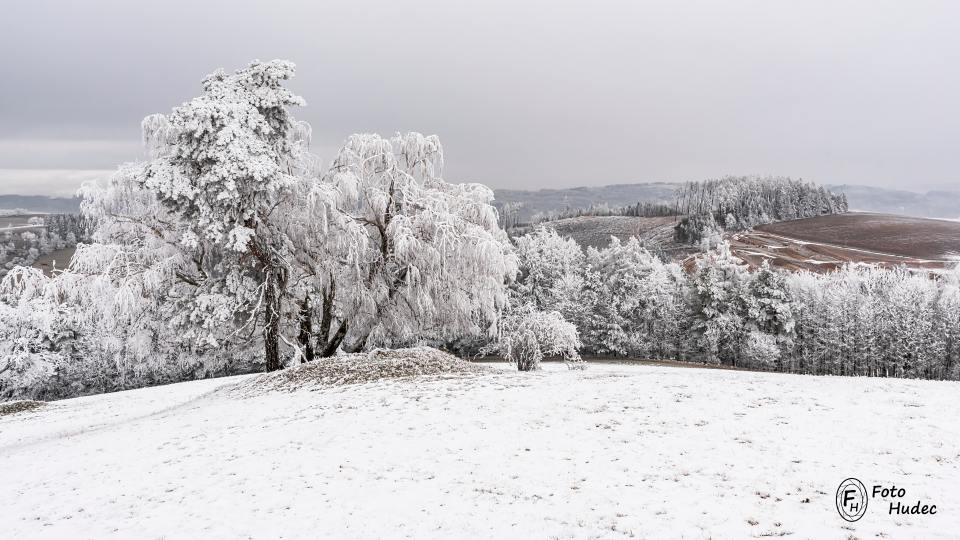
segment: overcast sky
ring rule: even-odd
[[[496,188],[534,188],[711,178],[728,174],[778,174],[829,183],[854,183],[919,190],[960,185],[957,142],[960,135],[960,2],[884,1],[583,1],[453,1],[358,0],[309,2],[34,0],[4,3],[0,25],[0,193],[71,193],[79,181],[104,175],[118,163],[141,158],[139,123],[143,115],[166,111],[199,93],[199,81],[214,68],[236,69],[252,59],[286,58],[298,63],[298,75],[291,85],[309,104],[294,114],[313,124],[315,149],[326,161],[349,133],[413,131],[439,134],[447,152],[447,180],[483,182]]]

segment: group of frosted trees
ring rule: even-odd
[[[825,276],[781,274],[766,268],[750,273],[722,246],[702,259],[690,276],[679,265],[663,263],[634,241],[586,251],[543,228],[512,243],[499,225],[491,190],[479,184],[450,184],[442,179],[443,150],[437,137],[410,133],[388,138],[366,133],[351,136],[326,168],[309,150],[311,127],[292,118],[291,109],[304,103],[284,86],[295,70],[288,61],[255,62],[231,75],[218,70],[203,81],[203,94],[163,115],[151,115],[142,122],[147,159],[121,166],[106,185],[88,184],[83,188],[83,222],[97,225],[90,243],[80,243],[68,267],[49,276],[34,268],[14,266],[0,282],[0,399],[15,397],[54,398],[316,361],[339,352],[429,344],[454,350],[497,352],[524,370],[535,369],[545,355],[578,361],[580,346],[595,354],[687,359],[802,372],[957,378],[958,274],[932,279],[902,271],[851,269]],[[50,222],[49,229],[59,231],[70,224]]]
[[[103,391],[308,362],[343,351],[422,344],[451,347],[464,341],[501,342],[511,358],[529,358],[565,352],[554,347],[520,355],[507,345],[511,330],[523,327],[525,338],[511,340],[524,346],[562,324],[554,315],[510,309],[507,285],[518,275],[517,259],[504,232],[498,226],[492,191],[479,184],[452,184],[442,180],[443,150],[437,138],[413,133],[386,138],[371,134],[351,135],[327,168],[309,151],[310,127],[292,118],[291,109],[304,103],[284,86],[295,70],[289,61],[255,62],[231,75],[218,70],[203,81],[203,94],[164,115],[151,115],[142,122],[148,159],[121,166],[105,186],[90,184],[83,189],[82,213],[98,225],[91,244],[81,244],[67,269],[49,277],[32,268],[15,268],[0,284],[0,397],[32,396],[47,398]],[[502,323],[507,313],[520,325]]]
[[[848,206],[845,194],[835,195],[817,184],[781,177],[727,177],[720,179],[685,183],[678,190],[675,204],[676,214],[685,216],[676,227],[677,240],[686,243],[698,243],[719,231],[743,230],[754,226],[772,222],[847,212]]]
[[[765,266],[751,271],[722,244],[699,259],[689,273],[677,264],[662,262],[633,239],[623,244],[614,238],[609,248],[582,250],[573,240],[565,239],[549,228],[542,228],[517,240],[522,272],[513,292],[544,311],[556,311],[576,327],[586,353],[653,359],[672,359],[800,373],[960,379],[960,269],[938,275],[852,265],[828,274],[780,272]]]

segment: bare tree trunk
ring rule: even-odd
[[[264,338],[265,354],[265,368],[267,372],[274,371],[281,369],[281,364],[279,354],[280,310],[279,282],[280,278],[278,269],[270,268],[266,270],[266,278],[264,298],[265,308]]]
[[[312,341],[312,309],[310,296],[306,295],[300,307],[300,332],[298,337],[303,353],[301,359],[301,363],[311,362],[315,359],[315,354]]]

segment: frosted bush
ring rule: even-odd
[[[576,328],[573,324],[568,322],[557,312],[543,312],[526,308],[505,318],[499,339],[492,348],[504,358],[516,364],[519,371],[530,371],[539,369],[541,360],[546,356],[560,356],[569,363],[579,363],[581,359],[578,351],[581,345]]]

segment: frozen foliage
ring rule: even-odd
[[[491,190],[479,184],[451,184],[442,180],[443,150],[437,137],[410,133],[387,139],[371,134],[351,135],[322,180],[314,184],[309,198],[324,218],[323,234],[307,233],[302,236],[307,255],[317,252],[305,266],[300,294],[304,322],[309,322],[311,339],[301,339],[304,350],[317,349],[320,356],[330,356],[341,346],[349,352],[369,347],[393,347],[424,343],[444,344],[467,338],[492,336],[499,314],[507,305],[506,284],[517,274],[517,263],[504,232],[499,227]]]
[[[572,366],[578,365],[580,342],[576,327],[565,318],[576,312],[576,293],[582,286],[579,270],[583,263],[583,253],[575,241],[560,237],[555,230],[541,226],[531,233],[516,239],[516,251],[522,263],[521,276],[511,287],[512,300],[509,312],[502,320],[497,338],[486,350],[497,353],[516,365],[519,371],[537,370],[544,356],[560,356]]]
[[[698,348],[705,356],[705,360],[736,365],[740,351],[740,345],[745,327],[744,322],[744,302],[746,289],[750,276],[745,265],[732,255],[727,244],[723,242],[716,251],[710,252],[697,261],[697,265],[691,280],[691,299],[693,318],[692,328],[698,340]]]
[[[30,288],[36,294],[18,293],[15,308],[31,314],[33,322],[14,312],[21,336],[32,331],[37,337],[0,355],[20,376],[0,380],[0,394],[53,397],[119,389],[249,369],[257,343],[265,349],[266,365],[276,367],[280,301],[285,274],[282,263],[290,244],[284,229],[284,204],[291,204],[294,164],[298,164],[301,150],[285,108],[302,102],[280,84],[294,73],[292,63],[254,63],[230,76],[218,71],[204,80],[204,94],[175,109],[169,116],[155,115],[144,120],[144,137],[151,155],[148,161],[122,165],[104,188],[91,184],[84,187],[83,212],[99,224],[92,244],[79,246],[68,270],[44,282],[7,275],[4,289]]]
[[[576,290],[580,285],[580,269],[583,265],[584,255],[579,245],[571,239],[565,239],[553,229],[541,226],[533,232],[516,239],[516,251],[523,263],[521,270],[521,278],[517,283],[515,288],[521,298],[528,299],[537,310],[554,310],[566,313],[572,308],[566,304],[572,299],[571,290]]]
[[[317,390],[324,387],[351,384],[358,384],[405,377],[480,374],[487,372],[488,368],[461,359],[433,348],[425,347],[391,350],[375,349],[367,353],[342,354],[319,362],[307,363],[274,373],[263,374],[243,382],[234,390],[238,395],[249,396],[275,391]]]
[[[601,250],[588,248],[583,271],[583,288],[580,295],[573,303],[577,311],[571,314],[571,319],[579,321],[583,340],[594,352],[645,358],[664,358],[678,348],[682,326],[683,278],[679,265],[665,264],[649,252],[634,238],[622,243],[613,237],[610,246]]]
[[[742,230],[770,222],[846,212],[848,208],[846,196],[832,194],[822,186],[782,177],[726,177],[722,179],[686,183],[678,190],[676,205],[679,214],[687,216],[676,227],[677,241],[696,244],[720,230]]]

